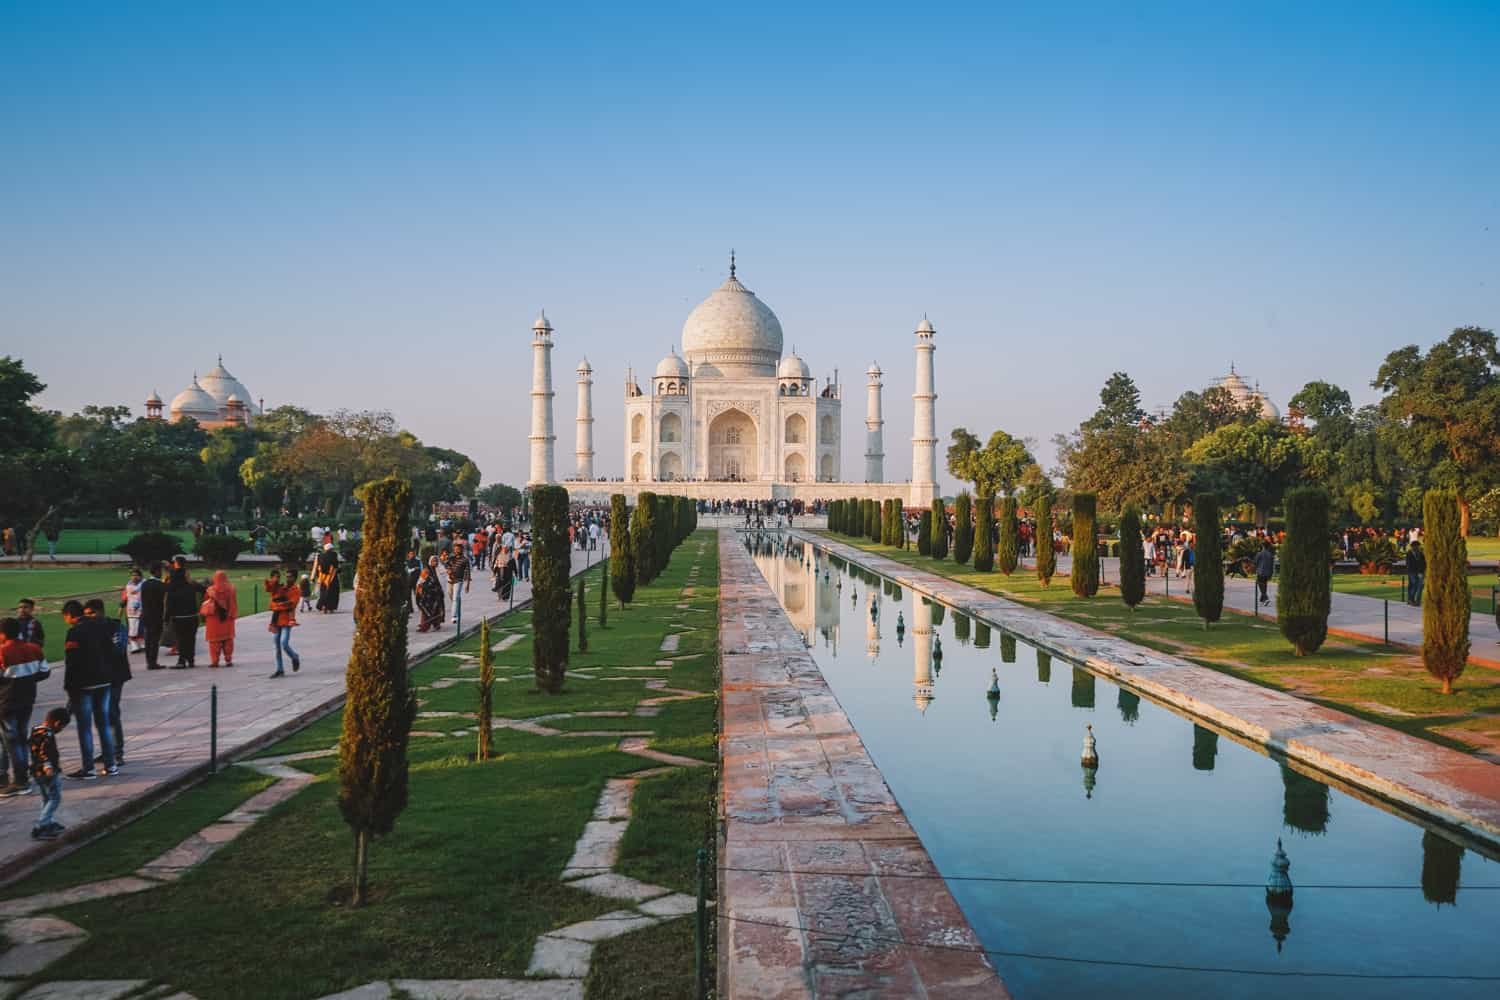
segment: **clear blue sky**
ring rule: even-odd
[[[787,335],[820,375],[839,367],[847,380],[844,475],[862,474],[863,370],[873,356],[887,370],[887,476],[909,475],[911,331],[925,311],[938,328],[938,427],[1003,428],[1047,442],[1086,416],[1111,370],[1132,372],[1150,406],[1207,383],[1233,360],[1280,403],[1309,378],[1330,378],[1369,400],[1368,380],[1388,349],[1437,340],[1455,325],[1500,323],[1500,3],[1035,5],[1030,9],[791,5],[142,3],[0,3],[0,351],[20,354],[50,385],[43,404],[69,412],[89,402],[138,404],[153,387],[169,398],[217,355],[268,405],[386,407],[424,439],[471,452],[489,481],[525,479],[531,318],[544,306],[557,328],[559,471],[571,469],[574,363],[586,353],[595,366],[599,472],[621,473],[620,383],[627,364],[648,370],[677,339],[687,311],[722,279],[730,246],[739,251],[742,279],[778,312]]]

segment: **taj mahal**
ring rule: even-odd
[[[924,316],[916,329],[912,476],[905,482],[886,482],[882,407],[883,371],[873,362],[866,373],[867,403],[863,479],[847,481],[843,474],[842,410],[843,388],[836,375],[819,381],[795,349],[785,354],[783,328],[774,311],[740,281],[732,253],[728,279],[689,313],[681,333],[681,354],[674,347],[656,366],[650,379],[640,380],[633,369],[625,374],[623,402],[624,481],[598,480],[594,472],[593,369],[585,358],[577,366],[576,468],[565,484],[578,499],[602,498],[619,491],[632,497],[643,490],[713,499],[774,499],[899,498],[913,506],[927,506],[936,495],[934,327]],[[554,329],[543,311],[532,326],[533,372],[529,485],[556,482],[551,353]]]

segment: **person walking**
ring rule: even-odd
[[[13,618],[6,618],[0,624],[0,667],[4,668],[0,676],[0,747],[4,752],[4,760],[0,760],[0,779],[9,771],[13,780],[1,782],[0,795],[6,797],[30,792],[27,742],[38,682],[51,675],[41,646],[21,640],[19,622]]]
[[[65,663],[64,686],[72,703],[72,714],[79,719],[78,730],[81,759],[80,768],[68,776],[79,781],[96,779],[94,735],[97,730],[101,746],[103,759],[110,762],[106,769],[108,775],[118,775],[119,769],[113,763],[115,756],[112,728],[109,721],[113,641],[106,623],[102,619],[85,619],[83,606],[77,600],[70,600],[63,606],[62,615],[69,628],[65,642]]]
[[[161,580],[162,566],[158,561],[149,565],[147,577],[142,581],[139,592],[141,634],[148,670],[163,669],[158,658],[164,629],[166,584]]]
[[[444,603],[442,587],[437,578],[435,568],[430,566],[422,569],[415,587],[415,602],[420,615],[418,632],[428,632],[441,627],[444,616]]]
[[[171,624],[177,655],[177,662],[172,669],[191,669],[195,667],[195,655],[200,603],[198,586],[189,578],[185,567],[176,566],[172,569],[165,596],[165,617]],[[79,724],[80,731],[86,726],[84,720],[80,719]]]
[[[1275,568],[1275,554],[1273,546],[1269,540],[1265,540],[1254,558],[1254,564],[1259,603],[1263,605],[1269,604],[1268,585]]]
[[[225,667],[233,667],[233,660],[236,626],[238,611],[236,590],[225,571],[220,570],[215,572],[201,608],[205,622],[205,636],[209,649],[211,669],[219,667],[222,653]]]
[[[318,587],[317,611],[323,614],[331,614],[337,611],[340,597],[339,568],[339,558],[331,541],[325,540],[322,552],[318,555],[316,565],[316,575]]]
[[[302,597],[297,584],[282,584],[280,570],[273,570],[264,585],[270,599],[271,618],[268,629],[272,633],[276,660],[276,671],[270,675],[271,679],[285,677],[283,653],[290,659],[294,673],[300,671],[300,657],[290,645],[291,629],[297,626],[296,615],[298,604]]]
[[[1420,606],[1425,582],[1426,561],[1421,542],[1413,540],[1408,547],[1405,562],[1407,581],[1407,603],[1415,607]]]
[[[529,534],[521,533],[517,539],[515,550],[517,565],[517,575],[520,580],[530,580],[531,546]]]

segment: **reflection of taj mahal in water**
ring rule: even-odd
[[[819,381],[795,349],[783,357],[783,330],[775,313],[738,280],[732,254],[728,279],[692,310],[682,328],[680,356],[674,346],[643,383],[632,370],[625,376],[623,416],[624,483],[595,479],[592,391],[594,371],[585,358],[577,368],[578,399],[574,474],[566,478],[570,492],[586,495],[651,490],[710,498],[781,498],[898,497],[912,505],[929,504],[936,491],[936,453],[933,325],[924,318],[916,329],[912,476],[904,483],[886,483],[882,406],[883,372],[872,362],[867,372],[867,407],[863,478],[845,481],[841,430],[843,387],[835,374]],[[544,312],[533,326],[533,374],[530,484],[556,481],[552,411],[551,354],[553,329]]]

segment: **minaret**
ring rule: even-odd
[[[933,361],[935,329],[925,315],[916,331],[916,368],[914,402],[912,485],[912,502],[919,507],[930,504],[936,494],[936,438],[934,405],[936,397]]]
[[[553,331],[543,310],[533,324],[533,359],[532,416],[530,440],[531,454],[529,486],[555,482],[554,459],[554,442],[552,402],[554,394],[552,388],[550,354],[553,344],[551,335]]]
[[[932,620],[931,607],[922,596],[913,592],[913,627],[912,631],[914,664],[913,684],[914,688],[913,701],[923,715],[934,698],[931,667],[932,639]]]
[[[881,380],[882,372],[877,363],[873,362],[866,373],[868,378],[867,413],[867,435],[865,481],[875,483],[883,482],[883,416],[881,391],[883,384]]]
[[[592,392],[592,368],[585,357],[577,367],[578,398],[576,424],[576,475],[579,480],[590,481],[594,480],[593,463],[594,456],[593,439]]]

